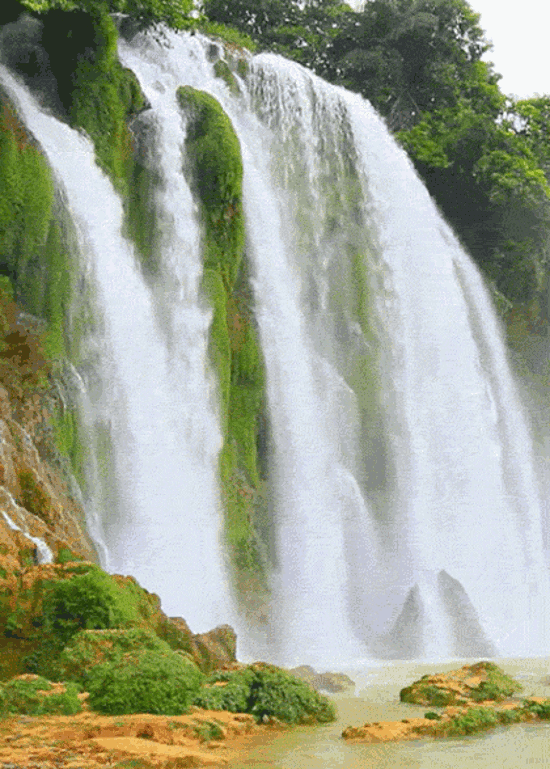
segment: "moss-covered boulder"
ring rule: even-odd
[[[448,673],[424,676],[410,686],[400,690],[400,700],[407,703],[439,707],[470,702],[499,701],[506,699],[522,689],[522,685],[506,674],[494,663],[482,661]]]

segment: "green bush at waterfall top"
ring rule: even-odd
[[[246,259],[244,259],[245,229],[242,200],[242,179],[243,169],[239,142],[229,118],[217,100],[208,94],[187,86],[178,89],[179,102],[188,118],[186,149],[188,172],[200,202],[203,233],[204,269],[202,289],[213,310],[209,347],[210,358],[218,376],[222,422],[225,439],[220,458],[220,472],[226,516],[226,537],[237,574],[250,573],[260,576],[264,568],[255,523],[262,502],[260,460],[258,453],[259,428],[265,403],[265,369],[253,313],[253,303]]]
[[[99,10],[103,13],[111,13],[120,12],[129,14],[132,18],[140,22],[145,26],[155,23],[163,22],[174,28],[182,28],[188,26],[188,14],[193,8],[193,0],[18,0],[19,5],[32,12],[47,13],[53,10],[68,11],[81,11],[93,14]]]

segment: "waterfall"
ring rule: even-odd
[[[130,243],[122,236],[123,208],[110,183],[95,163],[92,142],[40,110],[26,91],[2,67],[1,80],[15,102],[27,127],[39,140],[66,198],[79,237],[81,259],[88,260],[104,333],[100,343],[100,411],[107,416],[118,490],[118,507],[104,512],[103,523],[111,571],[134,575],[145,588],[158,593],[167,614],[184,615],[195,632],[203,632],[234,616],[221,545],[221,515],[216,473],[217,454],[221,441],[211,394],[212,387],[205,374],[206,336],[210,316],[188,297],[195,292],[192,268],[189,279],[174,268],[174,276],[165,296],[155,297],[144,279]],[[171,339],[160,322],[164,300],[169,305],[167,313],[177,339]],[[199,255],[190,248],[181,253],[190,261]]]
[[[326,83],[298,65],[271,54],[253,56],[236,92],[215,74],[214,61],[225,56],[223,46],[200,36],[164,31],[162,41],[144,32],[120,44],[121,61],[136,73],[148,102],[148,139],[159,180],[154,203],[160,227],[157,245],[161,275],[152,289],[138,267],[131,246],[121,235],[122,206],[95,164],[86,139],[42,113],[4,71],[1,81],[15,95],[25,122],[40,142],[64,190],[79,232],[83,257],[90,260],[104,332],[101,342],[102,417],[109,425],[117,492],[115,508],[102,520],[112,569],[134,574],[146,588],[159,592],[165,608],[201,630],[221,620],[235,620],[221,542],[221,511],[215,470],[221,443],[214,384],[207,363],[209,315],[200,299],[201,243],[198,209],[185,176],[185,118],[176,101],[176,88],[187,84],[214,95],[231,120],[241,146],[247,260],[253,288],[256,319],[266,366],[270,431],[269,488],[271,523],[275,533],[269,617],[261,634],[249,630],[246,653],[286,663],[336,664],[365,657],[438,657],[543,653],[547,647],[550,593],[540,497],[529,434],[509,367],[500,327],[482,278],[437,210],[410,163],[369,104],[360,97]]]

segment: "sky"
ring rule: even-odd
[[[485,32],[487,39],[493,43],[493,49],[483,59],[494,62],[494,70],[503,76],[499,83],[501,91],[506,94],[512,94],[520,98],[528,98],[537,94],[550,94],[550,47],[548,43],[550,36],[550,0],[522,0],[514,2],[503,0],[469,0],[469,4],[474,11],[481,14],[480,25]]]

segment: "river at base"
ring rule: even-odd
[[[455,660],[442,663],[395,662],[368,669],[345,670],[356,683],[356,690],[332,696],[339,713],[335,723],[319,727],[301,727],[249,738],[240,759],[230,763],[230,769],[460,769],[471,767],[478,769],[516,769],[550,766],[550,723],[534,724],[517,724],[462,738],[374,744],[348,744],[341,737],[342,730],[349,725],[357,726],[368,721],[399,720],[424,714],[428,708],[401,704],[399,700],[399,690],[426,674],[449,671],[480,660],[476,658]],[[523,684],[522,695],[550,697],[550,685],[543,683],[550,678],[550,657],[538,658],[493,660],[507,673]]]

